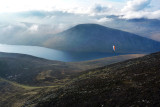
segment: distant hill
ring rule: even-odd
[[[43,45],[46,47],[62,50],[68,51],[85,52],[106,52],[110,53],[113,52],[112,47],[114,44],[116,47],[116,52],[119,53],[134,53],[155,52],[160,50],[160,42],[159,42],[146,38],[130,33],[114,29],[110,28],[95,24],[81,24],[76,26],[58,34],[57,34],[45,41]]]

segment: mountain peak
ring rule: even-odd
[[[78,30],[82,29],[91,30],[89,29],[99,30],[100,29],[101,30],[106,29],[108,28],[102,25],[97,24],[93,24],[89,23],[91,24],[80,24],[73,27],[70,29],[77,29]]]
[[[89,24],[79,24],[74,27],[98,27],[96,26],[100,27],[104,27],[104,26],[97,24],[87,23]]]

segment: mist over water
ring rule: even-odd
[[[108,57],[113,56],[122,55],[118,53],[100,53],[96,52],[88,53],[70,52],[55,50],[56,49],[43,48],[45,47],[31,46],[16,45],[12,45],[0,44],[0,52],[13,53],[25,54],[34,56],[47,59],[51,60],[55,60],[67,62],[72,62],[81,61],[92,60],[100,58]]]

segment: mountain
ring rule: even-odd
[[[81,24],[58,34],[54,36],[48,40],[44,43],[44,46],[51,48],[68,51],[85,52],[104,52],[111,53],[113,52],[112,47],[114,44],[116,47],[116,52],[119,53],[138,53],[151,52],[155,52],[160,50],[160,42],[159,42],[146,38],[130,33],[114,29],[110,28],[95,24]]]
[[[104,67],[98,68],[84,72],[80,75],[74,79],[68,84],[52,92],[48,92],[43,96],[46,96],[38,99],[37,98],[37,102],[28,102],[28,105],[32,104],[36,104],[36,107],[61,107],[65,106],[76,107],[74,106],[83,107],[93,107],[93,106],[97,107],[102,106],[106,107],[111,106],[115,107],[116,106],[133,106],[137,107],[142,106],[151,106],[158,107],[160,104],[159,100],[160,98],[159,92],[160,86],[160,52],[156,53],[139,58],[133,59],[118,63],[109,65]]]
[[[102,66],[117,62],[122,61],[129,59],[143,56],[143,54],[139,54],[125,55],[112,57],[94,60],[93,60],[86,62],[74,62],[70,63],[57,61],[53,61],[40,58],[22,54],[8,53],[2,53],[1,51],[0,56],[0,77],[4,79],[16,82],[22,84],[34,86],[44,86],[48,85],[61,84],[71,79],[80,72],[98,67],[102,67]]]

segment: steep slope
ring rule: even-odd
[[[115,45],[116,47],[116,52],[121,53],[128,53],[147,52],[155,52],[160,50],[160,43],[156,41],[149,39],[130,33],[118,30],[105,27],[100,25],[94,24],[81,24],[74,27],[56,35],[51,38],[45,42],[44,41],[44,46],[51,48],[62,50],[70,51],[87,52],[106,52],[110,53],[114,51],[112,51],[112,46]]]
[[[57,84],[56,85],[64,83],[74,77],[74,75],[77,75],[77,73],[83,71],[97,67],[101,67],[105,65],[106,65],[120,61],[122,61],[133,58],[144,56],[140,54],[119,56],[95,60],[87,62],[75,62],[69,63],[57,61],[53,61],[40,58],[22,54],[4,53],[0,53],[0,77],[1,77],[8,80],[17,82],[18,83],[29,85],[53,85]]]
[[[51,107],[56,106],[60,107],[67,106],[73,107],[77,106],[81,107],[83,106],[87,107],[98,106],[107,106],[105,107],[112,106],[156,106],[156,107],[160,106],[160,102],[159,101],[160,97],[159,93],[160,85],[160,53],[153,53],[155,54],[148,55],[144,57],[140,58],[133,59],[118,63],[107,66],[100,68],[94,69],[82,74],[78,77],[74,79],[71,83],[55,91],[47,93],[43,98],[39,99],[39,101],[33,103],[33,102],[27,103],[29,104],[33,104],[38,103],[37,107]]]

